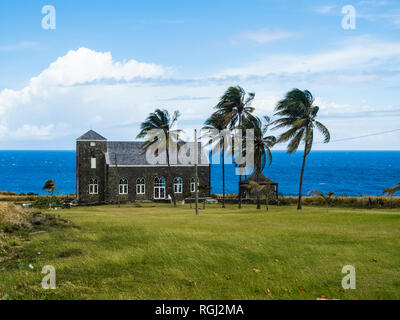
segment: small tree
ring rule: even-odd
[[[383,195],[387,194],[390,198],[390,208],[392,208],[392,198],[394,194],[398,191],[396,188],[397,187],[388,187],[386,188],[382,191]]]
[[[57,190],[57,194],[59,194],[59,192],[58,188],[56,188],[54,180],[47,180],[42,188],[43,191],[46,191],[53,196],[55,190],[56,192]]]
[[[326,212],[328,212],[329,204],[331,203],[331,199],[334,193],[335,192],[330,191],[325,195],[321,192],[317,190],[312,190],[308,192],[308,195],[313,194],[320,197],[325,201],[326,207]]]

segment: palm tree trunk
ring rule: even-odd
[[[172,170],[170,164],[169,147],[169,143],[166,148],[166,152],[168,168],[169,176],[168,183],[166,183],[167,185],[167,190],[171,190],[172,189],[171,196],[173,201],[174,207],[177,207],[176,202],[176,200],[173,185],[173,179]],[[172,185],[172,188],[171,187]]]
[[[302,209],[302,187],[304,171],[305,167],[306,155],[306,149],[307,145],[305,145],[305,148],[303,156],[303,160],[300,179],[299,191],[298,200],[298,204],[297,209],[300,210]]]
[[[223,195],[222,204],[222,208],[225,208],[225,170],[224,165],[225,167],[224,154],[224,140],[222,143],[222,175]]]

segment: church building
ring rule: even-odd
[[[94,131],[90,130],[76,140],[76,177],[77,199],[80,204],[92,204],[126,202],[142,200],[158,201],[162,202],[170,200],[173,191],[177,200],[181,200],[195,191],[195,173],[193,164],[171,164],[172,176],[166,164],[149,164],[146,158],[145,150],[141,148],[143,142],[135,141],[122,142],[116,141],[110,141]],[[199,191],[202,196],[209,196],[210,176],[210,164],[204,162],[199,149],[198,174]]]

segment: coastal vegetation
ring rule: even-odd
[[[6,296],[10,299],[309,299],[314,300],[324,296],[330,299],[400,299],[398,275],[400,271],[399,238],[400,227],[398,211],[387,209],[373,210],[331,207],[328,214],[322,207],[307,206],[305,197],[302,216],[297,214],[296,206],[270,206],[269,211],[261,214],[254,206],[244,204],[240,211],[236,205],[226,204],[226,209],[210,204],[196,217],[188,205],[181,205],[175,208],[167,204],[141,203],[87,207],[78,207],[57,212],[63,219],[72,220],[76,226],[72,228],[58,227],[41,229],[8,243],[7,252],[0,255],[0,298]],[[344,290],[341,285],[343,265],[354,265],[357,273],[356,290]],[[41,271],[46,264],[56,268],[56,290],[42,290],[41,283],[44,276]]]
[[[252,104],[256,94],[252,92],[248,93],[240,86],[231,86],[224,93],[215,107],[216,111],[205,121],[203,128],[211,132],[215,132],[210,141],[213,145],[213,149],[221,154],[222,160],[222,207],[225,208],[225,154],[228,143],[225,139],[232,139],[231,134],[220,133],[228,129],[242,129],[242,146],[236,146],[232,144],[233,158],[252,150],[246,150],[245,129],[254,129],[255,136],[253,141],[255,169],[256,173],[261,172],[265,167],[267,157],[270,165],[272,161],[271,148],[277,143],[287,143],[287,152],[292,153],[297,151],[301,144],[304,144],[303,158],[300,176],[297,209],[302,210],[302,189],[306,158],[311,151],[314,139],[314,128],[321,132],[325,143],[330,142],[330,134],[328,129],[316,119],[320,107],[314,105],[315,99],[309,90],[302,91],[296,88],[286,93],[285,97],[277,103],[274,115],[275,119],[271,122],[268,116],[263,117],[264,122],[258,117],[253,114],[255,109]],[[170,169],[169,148],[169,138],[178,140],[179,130],[172,131],[173,126],[179,116],[176,110],[172,119],[167,110],[156,109],[142,124],[138,138],[147,138],[142,148],[146,149],[158,141],[150,134],[153,129],[163,130],[166,138],[165,142],[168,166]],[[270,135],[266,135],[268,128],[272,125],[276,129],[288,129],[277,137]],[[238,192],[238,207],[241,208],[242,200],[241,192]],[[174,192],[170,192],[175,206],[176,202]],[[257,208],[260,208],[259,192],[258,191]],[[239,174],[239,186],[243,175]]]

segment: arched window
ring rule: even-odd
[[[136,193],[139,194],[145,194],[145,179],[143,178],[138,178],[136,181]]]
[[[195,178],[193,177],[191,178],[190,187],[190,192],[195,192]]]
[[[165,199],[165,178],[163,177],[155,177],[154,182],[154,199]]]
[[[121,178],[119,182],[119,194],[128,194],[128,179],[124,178]]]
[[[174,179],[174,193],[182,193],[183,186],[182,182],[182,178],[178,177]]]
[[[98,194],[98,184],[97,179],[90,179],[89,184],[89,194]]]

